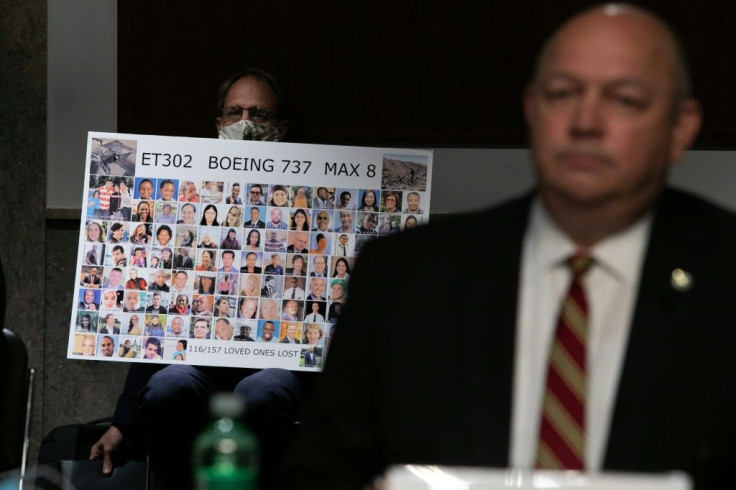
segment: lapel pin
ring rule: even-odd
[[[693,283],[693,279],[692,275],[688,272],[680,268],[677,268],[672,271],[671,276],[671,285],[673,289],[680,292],[684,292],[692,288]]]

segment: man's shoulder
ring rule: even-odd
[[[657,250],[666,249],[671,253],[697,253],[697,255],[714,257],[725,253],[730,254],[736,246],[736,213],[698,196],[685,191],[668,188],[662,193],[656,206],[651,235],[651,247]]]
[[[674,188],[667,188],[661,195],[657,208],[656,220],[675,220],[680,223],[688,225],[718,229],[724,232],[736,233],[736,213],[695,194]]]
[[[366,243],[361,247],[359,258],[356,262],[354,271],[361,277],[367,274],[373,281],[381,279],[375,275],[381,270],[390,270],[414,284],[434,284],[448,280],[446,275],[456,273],[457,269],[448,265],[448,247],[459,240],[472,246],[464,249],[462,254],[474,273],[493,274],[506,273],[507,266],[519,259],[527,223],[532,196],[528,194],[487,209],[460,214],[433,216],[429,223]]]
[[[527,193],[521,196],[481,210],[463,213],[439,215],[433,215],[431,221],[424,225],[371,242],[371,247],[385,248],[389,250],[402,244],[408,247],[415,247],[417,243],[424,243],[447,244],[447,234],[449,230],[461,238],[465,235],[472,240],[476,248],[486,246],[489,253],[493,251],[495,242],[502,241],[511,236],[518,238],[525,230],[533,194]],[[419,249],[438,250],[442,253],[446,253],[446,246],[430,247],[423,246]]]

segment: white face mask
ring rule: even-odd
[[[231,125],[222,127],[218,133],[219,139],[251,140],[256,141],[278,141],[278,128],[267,126],[257,124],[250,120],[241,120],[236,123]]]

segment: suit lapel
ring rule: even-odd
[[[658,398],[667,386],[672,387],[668,380],[675,364],[688,344],[688,325],[692,322],[693,300],[697,281],[693,281],[693,288],[685,291],[679,290],[672,285],[672,272],[678,267],[698,277],[698,273],[705,273],[697,261],[698,254],[692,250],[692,242],[687,235],[692,230],[687,225],[688,211],[672,204],[670,194],[665,194],[655,216],[639,287],[639,292],[628,340],[626,353],[613,414],[604,464],[605,469],[620,469],[641,468],[652,439],[661,408]]]
[[[522,242],[527,223],[531,194],[495,210],[476,222],[476,229],[484,228],[484,236],[478,244],[478,249],[482,251],[478,259],[476,273],[478,290],[472,291],[478,304],[475,311],[484,311],[488,314],[477,325],[488,332],[480,337],[488,341],[479,341],[486,348],[478,349],[479,337],[475,335],[468,336],[466,349],[467,413],[472,414],[469,435],[472,446],[472,454],[479,455],[483,459],[478,464],[501,467],[508,465],[515,346],[516,312]]]

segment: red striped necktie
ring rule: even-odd
[[[585,415],[587,392],[586,355],[588,332],[588,305],[583,280],[593,261],[588,255],[575,255],[567,260],[566,264],[571,268],[573,277],[567,294],[563,300],[556,328],[556,334],[550,353],[536,462],[537,469],[558,469],[583,470],[586,450]]]

